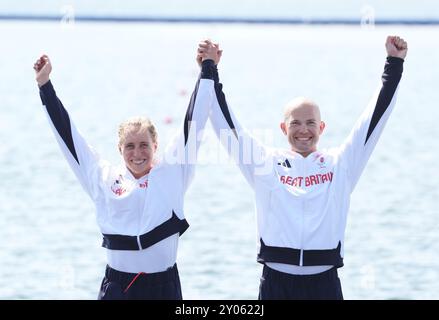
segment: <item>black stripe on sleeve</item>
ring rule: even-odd
[[[72,135],[71,130],[71,126],[69,117],[68,113],[58,98],[50,80],[40,88],[40,95],[43,105],[45,105],[51,120],[53,123],[58,133],[61,137],[72,155],[79,165],[78,157],[75,149]]]
[[[190,126],[193,116],[194,108],[199,87],[199,80],[198,80],[195,87],[190,100],[185,117],[184,124],[184,145],[186,146],[189,134]],[[215,74],[217,73],[215,64],[213,60],[208,59],[202,62],[202,67],[199,79],[209,79],[214,80]]]
[[[199,87],[199,79],[196,84],[195,88],[191,96],[191,97],[187,110],[184,121],[184,145],[186,146],[189,134],[190,126],[192,120],[194,109],[197,94]]]
[[[227,123],[230,128],[233,132],[236,138],[238,139],[238,137],[235,126],[231,117],[230,111],[226,101],[225,96],[222,90],[222,85],[223,84],[219,83],[218,76],[216,76],[215,87],[215,91],[218,101],[220,108]]]
[[[378,97],[377,101],[371,120],[367,134],[364,145],[366,144],[370,136],[377,125],[379,121],[387,109],[394,95],[402,74],[403,68],[403,64],[404,60],[400,58],[394,57],[387,57],[387,59],[382,77],[383,84]]]
[[[217,66],[215,66],[213,79],[215,84],[215,91],[218,102],[219,105],[225,119],[229,126],[233,131],[237,139],[237,135],[235,126],[232,120],[228,106],[226,101],[225,96],[222,90],[222,85],[219,81],[219,78]]]

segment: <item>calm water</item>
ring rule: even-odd
[[[337,145],[345,138],[378,85],[385,58],[384,42],[387,34],[401,34],[408,42],[410,48],[399,92],[399,101],[378,145],[353,195],[346,236],[345,267],[339,269],[346,299],[439,299],[439,211],[436,204],[439,194],[437,183],[439,95],[437,88],[439,46],[436,41],[439,29],[434,27],[383,27],[379,28],[221,25],[111,24],[78,24],[68,27],[55,23],[37,23],[1,22],[0,29],[1,48],[0,53],[0,170],[1,182],[0,207],[0,299],[96,299],[105,266],[105,255],[95,218],[93,205],[76,181],[59,151],[42,109],[32,69],[33,62],[43,51],[51,56],[54,68],[52,80],[58,93],[78,127],[104,158],[117,162],[119,158],[115,145],[117,124],[125,118],[139,114],[149,115],[158,126],[160,142],[162,146],[181,121],[198,73],[194,55],[198,40],[206,36],[219,40],[225,52],[219,69],[229,101],[243,125],[280,147],[287,146],[278,128],[283,104],[297,95],[310,96],[320,104],[328,128],[321,140],[321,147]],[[192,228],[181,238],[178,259],[184,297],[188,299],[256,299],[261,265],[256,263],[256,229],[252,191],[218,145],[209,124],[205,142],[200,151],[200,165],[186,199],[185,210]],[[168,116],[175,120],[170,124],[164,124]]]

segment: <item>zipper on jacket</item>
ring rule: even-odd
[[[304,230],[304,200],[301,200],[301,220],[302,218],[301,225],[301,235],[300,252],[300,257],[299,266],[303,266],[303,254]]]
[[[303,249],[304,235],[304,231],[305,211],[305,201],[302,197],[301,202],[301,234],[300,253],[300,257],[299,266],[303,266]],[[302,158],[300,169],[300,175],[304,178],[305,178],[304,169],[305,162]]]
[[[142,219],[146,211],[147,203],[147,198],[149,194],[148,189],[148,187],[145,188],[145,190],[141,190],[141,188],[139,188],[139,182],[140,181],[136,180],[136,188],[138,188],[137,192],[144,192],[146,193],[143,198],[144,203],[141,205],[142,209],[141,214],[139,214],[137,230],[137,240],[139,248],[139,250],[143,250],[140,240],[140,236],[141,224]],[[147,179],[149,183],[151,177],[151,173],[149,173]]]

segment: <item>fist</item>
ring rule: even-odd
[[[222,50],[219,49],[219,44],[215,43],[212,43],[210,39],[207,39],[200,42],[198,47],[197,54],[197,61],[200,66],[202,61],[209,59],[213,60],[216,66],[218,64],[221,58],[222,54]]]
[[[52,70],[52,66],[48,56],[46,55],[42,55],[35,63],[33,67],[35,71],[36,75],[36,80],[38,84],[40,87],[42,86],[49,81],[49,76]]]
[[[404,59],[406,57],[408,48],[407,46],[407,42],[403,39],[397,36],[388,36],[385,45],[388,56],[397,57]]]

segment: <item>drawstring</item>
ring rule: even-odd
[[[133,279],[126,288],[123,293],[126,293],[129,289],[134,283],[140,275],[145,274],[147,274],[143,272],[139,272]]]

